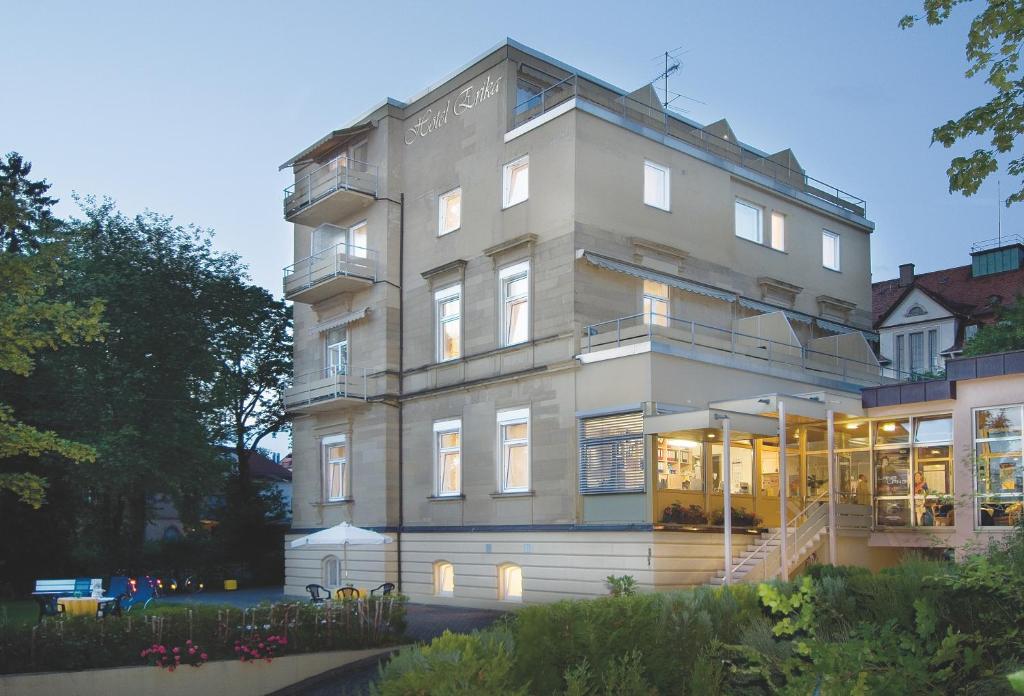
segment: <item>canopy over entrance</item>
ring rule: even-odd
[[[694,437],[701,440],[713,440],[718,437],[723,428],[724,421],[729,420],[731,439],[740,440],[779,436],[777,419],[722,409],[714,408],[704,410],[649,417],[644,419],[644,434],[677,437]]]

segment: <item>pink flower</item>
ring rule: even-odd
[[[173,647],[173,653],[176,654],[180,653],[180,649],[179,647],[175,647],[174,649]]]
[[[190,647],[188,651],[189,655],[193,655],[196,653],[196,649]]]
[[[206,654],[205,652],[200,654],[200,656],[202,660],[206,661],[208,658],[207,652]]]
[[[190,640],[186,640],[186,645],[192,645],[192,640],[188,639]]]

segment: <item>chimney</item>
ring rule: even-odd
[[[915,275],[914,270],[916,266],[912,263],[908,263],[899,265],[899,272],[898,287],[902,288],[907,287],[913,284]]]

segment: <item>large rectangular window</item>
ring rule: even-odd
[[[704,487],[703,480],[703,446],[701,442],[682,438],[666,438],[658,437],[657,442],[658,489],[686,491],[702,491]],[[635,434],[642,433],[642,420],[633,423]],[[643,452],[641,447],[637,456],[642,456]]]
[[[348,339],[346,327],[338,327],[324,333],[325,359],[325,377],[330,377],[347,374],[348,360]]]
[[[650,325],[669,326],[669,290],[666,284],[648,280],[643,280],[643,323]]]
[[[641,412],[632,412],[579,419],[579,486],[581,494],[645,492],[646,488],[644,456],[643,417]],[[700,486],[700,466],[698,453],[695,471],[692,467],[687,470],[692,476],[696,470],[696,478],[691,478],[696,486]],[[671,482],[681,484],[681,479],[672,478]]]
[[[824,267],[836,271],[840,271],[840,239],[839,235],[828,230],[822,230],[822,263]]]
[[[353,225],[349,232],[349,246],[348,253],[352,256],[359,258],[368,258],[368,250],[367,246],[368,240],[368,226],[366,220]]]
[[[670,171],[667,167],[648,161],[644,161],[644,203],[666,211],[670,211]]]
[[[781,213],[773,211],[771,215],[771,245],[773,249],[780,251],[785,251],[786,246],[785,235],[785,215]]]
[[[529,191],[529,156],[525,156],[503,166],[503,208],[510,207],[528,199]]]
[[[349,228],[344,228],[329,224],[323,224],[314,229],[311,235],[311,256],[322,255],[328,252],[360,258],[367,258],[368,228],[366,221],[362,221]]]
[[[974,439],[976,466],[976,497],[978,524],[983,527],[1010,527],[1019,523],[1024,513],[1024,453],[1022,449],[1022,432],[1024,428],[1024,407],[1019,405],[978,409],[974,411]]]
[[[461,420],[457,419],[434,422],[435,474],[435,493],[438,497],[457,496],[461,494]]]
[[[913,375],[924,371],[924,332],[914,332],[909,334],[909,357],[910,359],[909,370]]]
[[[328,502],[345,500],[349,498],[348,483],[348,455],[347,436],[343,435],[336,435],[322,439],[322,451],[325,498]]]
[[[460,228],[461,224],[461,188],[457,188],[444,194],[439,197],[439,207],[438,236],[442,236]]]
[[[894,366],[897,379],[901,379],[903,371],[905,367],[905,338],[904,334],[894,335],[894,341],[895,345],[894,350]]]
[[[740,200],[735,200],[735,236],[760,244],[763,240],[762,208],[752,203]]]
[[[529,337],[529,262],[524,262],[502,269],[499,274],[501,302],[501,345],[506,346],[513,345],[527,341]]]
[[[529,424],[530,414],[529,409],[517,409],[497,412],[498,437],[499,493],[528,492],[530,483]]]
[[[461,356],[461,285],[456,285],[435,292],[435,309],[437,328],[437,360],[441,362],[456,359]]]
[[[928,371],[935,371],[939,369],[938,350],[938,329],[931,329],[927,331],[928,349]]]

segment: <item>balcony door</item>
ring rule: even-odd
[[[348,358],[348,345],[347,332],[345,328],[336,328],[327,332],[325,336],[325,354],[326,358],[325,377],[331,377],[347,374]]]

